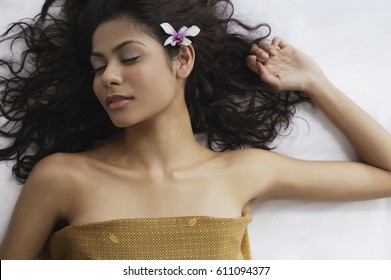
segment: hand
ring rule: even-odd
[[[250,49],[250,53],[247,59],[247,66],[254,72],[259,75],[260,79],[279,90],[295,90],[310,93],[313,86],[319,79],[324,78],[323,72],[314,60],[302,52],[289,45],[279,37],[275,37],[271,42],[264,40],[259,43],[259,45],[255,45]]]

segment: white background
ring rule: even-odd
[[[234,0],[239,17],[254,22],[267,22],[273,27],[273,35],[278,35],[315,58],[332,81],[343,91],[391,132],[391,50],[391,0],[334,0],[330,1],[298,0]],[[343,203],[315,203],[296,201],[277,201],[264,204],[253,213],[254,220],[250,225],[250,240],[254,259],[391,259],[391,198],[371,201]],[[357,156],[346,140],[325,117],[322,113],[304,105],[299,111],[289,136],[276,140],[278,147],[277,151],[297,158],[315,160],[356,160]],[[0,163],[0,240],[4,234],[14,204],[20,189],[11,175],[9,167],[6,163]],[[44,1],[0,0],[1,13],[0,28],[4,29],[7,24],[20,18],[34,16],[39,10]],[[0,49],[2,55],[5,49]],[[4,140],[0,138],[0,145]]]

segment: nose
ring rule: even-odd
[[[104,86],[109,87],[115,86],[121,84],[122,80],[120,73],[120,69],[116,66],[113,64],[108,64],[104,70],[104,71],[102,74],[101,79]]]

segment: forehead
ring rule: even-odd
[[[127,19],[120,18],[107,21],[98,26],[93,35],[92,42],[92,46],[93,50],[103,50],[117,45],[126,40],[135,40],[143,42],[146,45],[160,45],[158,41],[148,34],[142,30],[140,26]]]

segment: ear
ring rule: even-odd
[[[180,51],[176,59],[177,69],[177,77],[181,79],[186,79],[190,74],[194,66],[195,57],[195,53],[194,48],[190,45],[188,46],[181,46]]]

